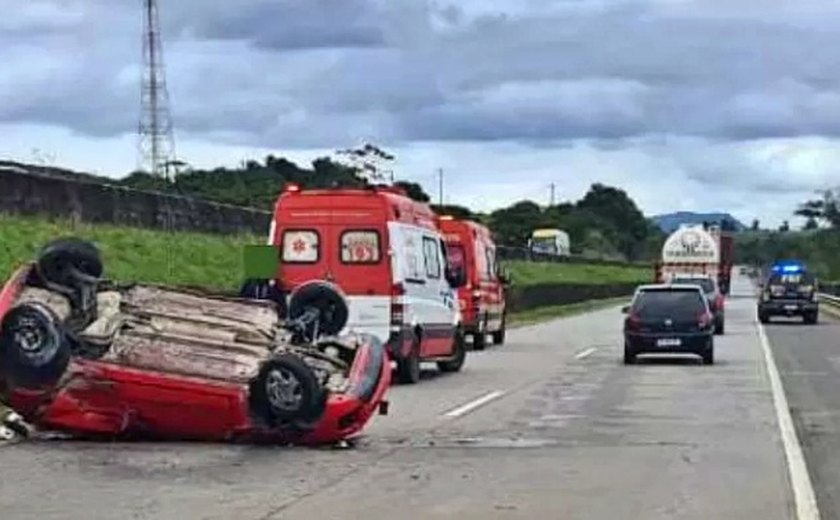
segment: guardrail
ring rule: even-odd
[[[840,309],[840,297],[829,294],[823,293],[818,293],[818,298],[822,304],[824,303],[836,308]]]

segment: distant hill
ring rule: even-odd
[[[728,213],[713,212],[709,213],[699,213],[682,211],[673,213],[658,215],[651,218],[665,233],[670,233],[674,231],[684,224],[701,224],[705,222],[720,224],[724,221],[728,221],[734,224],[735,231],[742,231],[748,228],[745,225]]]

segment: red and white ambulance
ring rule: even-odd
[[[420,362],[436,362],[441,371],[454,372],[461,370],[466,354],[456,290],[465,280],[447,268],[446,247],[436,224],[436,217],[428,205],[414,201],[397,188],[379,187],[353,189],[301,190],[297,185],[288,185],[276,204],[269,240],[279,248],[280,265],[276,283],[284,294],[311,280],[327,280],[339,286],[349,301],[349,317],[345,331],[371,333],[386,342],[392,359],[396,361],[399,382],[414,383],[420,379]]]
[[[462,319],[462,326],[465,333],[472,335],[474,350],[481,350],[485,349],[487,335],[491,335],[494,344],[501,344],[505,341],[506,327],[506,319],[505,279],[496,263],[496,247],[489,229],[474,221],[456,219],[451,216],[440,216],[438,222],[447,245],[447,254],[451,269],[464,272],[465,283],[458,291],[459,303]]]

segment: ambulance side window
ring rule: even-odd
[[[494,280],[496,276],[496,260],[495,249],[490,247],[485,247],[486,261],[486,280]]]
[[[317,231],[309,229],[290,229],[284,231],[282,241],[282,261],[285,263],[317,263],[320,257],[320,237]]]
[[[341,261],[346,264],[375,264],[379,263],[381,254],[379,234],[376,230],[350,230],[342,233],[340,242],[341,244]]]
[[[427,278],[434,279],[439,279],[441,276],[440,253],[440,247],[439,243],[436,239],[428,237],[423,237],[423,251]]]

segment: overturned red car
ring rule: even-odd
[[[388,404],[383,400],[391,378],[390,364],[383,344],[371,335],[336,336],[346,323],[348,309],[338,288],[320,281],[303,285],[290,296],[287,316],[280,316],[277,304],[152,285],[118,284],[102,279],[103,267],[95,245],[76,239],[59,239],[47,245],[34,262],[19,269],[0,291],[0,398],[39,430],[58,431],[84,437],[266,442],[312,445],[338,442],[359,433],[377,411],[385,413]]]

